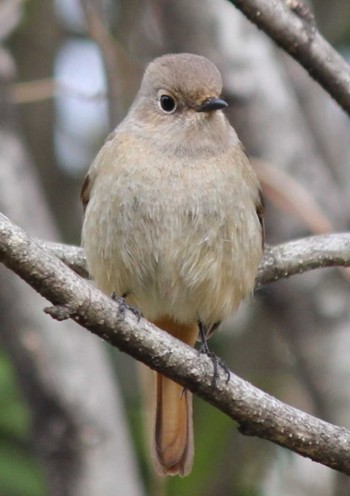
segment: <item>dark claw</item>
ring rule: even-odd
[[[203,353],[207,355],[211,360],[213,364],[214,371],[213,373],[212,386],[215,387],[217,383],[219,376],[219,367],[223,368],[227,376],[226,383],[230,380],[230,370],[222,359],[209,350],[206,335],[207,335],[205,326],[200,320],[198,324],[199,326],[199,335],[201,342],[199,349],[199,353]]]
[[[139,322],[142,316],[142,313],[137,307],[129,305],[125,300],[125,298],[130,294],[127,292],[122,294],[124,295],[120,296],[117,296],[116,292],[113,292],[111,296],[111,297],[114,301],[118,303],[119,307],[119,310],[121,314],[125,314],[125,311],[128,310],[132,312],[135,316],[136,317],[138,322]]]

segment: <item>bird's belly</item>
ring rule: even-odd
[[[166,197],[163,202],[155,197],[142,199],[142,195],[126,197],[125,191],[123,201],[115,211],[110,210],[110,202],[89,206],[84,223],[83,237],[89,269],[98,287],[109,295],[114,291],[118,294],[128,293],[128,302],[139,307],[145,317],[153,321],[165,314],[183,323],[200,319],[208,325],[221,320],[236,310],[241,300],[253,289],[255,276],[261,253],[260,227],[253,207],[235,211],[225,200],[195,199]],[[89,235],[94,225],[94,237]]]

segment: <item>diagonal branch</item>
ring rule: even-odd
[[[350,111],[350,67],[334,48],[324,39],[316,28],[312,14],[301,0],[231,0],[231,2],[245,14],[247,18],[268,34],[274,41],[301,64],[309,73],[337,102],[349,115]]]
[[[130,311],[122,311],[118,303],[104,295],[69,269],[64,263],[44,249],[21,229],[9,221],[4,215],[0,214],[0,261],[20,276],[43,296],[53,303],[54,307],[45,310],[59,320],[70,318],[119,349],[175,380],[224,412],[239,423],[241,432],[267,439],[332,468],[350,475],[350,431],[327,423],[282,403],[231,373],[229,381],[226,380],[226,373],[220,373],[215,387],[212,386],[212,361],[206,356],[198,356],[196,351],[155,327],[144,319],[139,322]]]

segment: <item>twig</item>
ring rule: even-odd
[[[332,232],[334,229],[330,220],[327,216],[310,191],[305,187],[300,182],[285,171],[271,165],[265,161],[258,159],[254,159],[253,162],[265,196],[276,206],[281,210],[300,219],[312,234],[323,234]]]
[[[127,50],[113,35],[108,26],[108,22],[105,22],[106,18],[103,1],[95,0],[80,0],[84,13],[89,34],[100,50],[104,66],[107,84],[109,115],[109,121],[111,131],[120,122],[125,115],[137,90],[144,69],[141,64],[134,59]]]
[[[229,382],[224,371],[220,373],[217,381],[216,388],[212,388],[212,362],[208,356],[198,356],[196,351],[155,327],[144,319],[138,320],[130,311],[121,312],[117,303],[100,292],[73,272],[19,228],[10,222],[4,215],[0,214],[0,260],[25,280],[35,289],[55,305],[46,311],[54,316],[65,318],[69,315],[73,320],[108,342],[154,369],[163,373],[202,397],[238,422],[242,433],[267,439],[332,468],[350,475],[350,431],[327,423],[282,403],[231,373]]]
[[[88,278],[89,276],[86,265],[86,261],[84,253],[82,248],[76,246],[63,244],[64,243],[50,242],[42,242],[39,240],[37,240],[45,249],[50,252],[58,258],[63,262],[76,273],[85,278]]]
[[[266,247],[263,259],[258,271],[257,284],[261,286],[275,281],[279,279],[306,272],[315,269],[330,267],[350,267],[350,233],[338,233],[333,234],[314,236],[293,241],[279,245]]]
[[[11,88],[11,97],[14,104],[25,104],[32,103],[49,99],[59,95],[63,95],[90,101],[95,101],[105,99],[106,95],[102,92],[94,93],[88,93],[76,88],[69,84],[50,78],[45,78],[43,79],[35,80],[13,84]]]
[[[309,73],[337,102],[349,115],[350,112],[350,68],[346,62],[321,35],[315,26],[313,19],[308,10],[300,0],[286,2],[282,0],[230,0],[238,8],[254,23],[265,32],[281,47],[299,62]]]
[[[94,0],[81,0],[81,4],[83,9],[90,34],[100,49],[104,66],[107,81],[109,108],[109,119],[110,129],[113,129],[118,121],[118,114],[116,105],[120,97],[118,90],[119,87],[117,75],[116,52],[114,44],[110,34],[107,28],[104,24],[101,18],[101,6]]]

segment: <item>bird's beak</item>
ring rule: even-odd
[[[197,112],[208,112],[222,109],[228,106],[227,102],[220,98],[212,97],[207,99],[199,106],[196,109]]]

